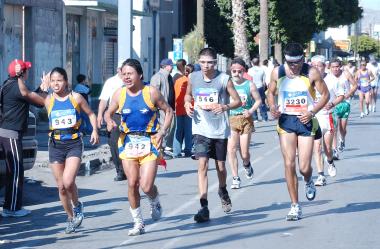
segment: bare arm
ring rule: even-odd
[[[92,144],[96,144],[99,143],[99,138],[98,131],[97,127],[96,116],[89,106],[87,102],[80,94],[74,93],[73,92],[74,97],[79,105],[81,110],[86,113],[89,117],[91,125],[92,125],[93,129],[91,136],[90,141]]]
[[[97,127],[100,129],[102,125],[103,121],[103,117],[105,110],[107,106],[107,101],[102,99],[100,99],[98,109],[97,123]]]
[[[232,99],[233,101],[226,105],[225,110],[226,111],[230,109],[235,109],[241,106],[242,104],[240,97],[237,92],[231,80],[229,80],[227,84],[227,91]]]
[[[109,106],[107,111],[104,114],[104,119],[107,124],[107,130],[110,131],[116,127],[117,127],[117,125],[112,118],[112,117],[115,113],[119,107],[120,94],[122,90],[122,88],[119,88],[114,94],[112,97],[111,102]]]
[[[161,93],[157,88],[151,87],[150,90],[151,97],[152,99],[152,103],[159,109],[165,112],[165,117],[164,122],[158,133],[153,136],[152,135],[152,139],[156,140],[158,147],[161,147],[162,140],[166,133],[169,129],[170,128],[173,116],[173,111],[172,109],[165,100]]]
[[[42,93],[38,94],[35,92],[29,91],[24,82],[21,76],[18,79],[18,84],[22,97],[28,101],[30,103],[39,107],[43,107],[44,105],[44,101],[47,95],[46,93]]]
[[[250,93],[255,102],[254,104],[244,115],[247,117],[252,115],[254,111],[256,111],[258,109],[262,102],[261,97],[257,89],[256,85],[252,82],[250,84]]]
[[[277,94],[277,89],[278,71],[278,67],[272,70],[270,82],[268,88],[267,98],[269,107],[271,114],[274,118],[279,118],[281,114],[278,109],[278,107],[275,102],[275,97]]]
[[[189,78],[187,87],[186,92],[184,99],[184,105],[187,115],[191,117],[193,116],[193,112],[192,97],[193,99],[192,92],[192,85],[190,79],[191,78]]]
[[[370,70],[368,70],[369,72],[369,76],[370,78],[369,83],[373,81],[374,79],[375,81],[375,78],[373,74]]]
[[[351,88],[347,94],[346,92],[345,99],[347,99],[351,97],[355,95],[354,94],[358,88],[358,85],[356,80],[354,80],[354,78],[350,72],[344,71],[342,72],[346,74],[345,75],[347,79],[350,83],[351,84]]]

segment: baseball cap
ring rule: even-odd
[[[166,58],[162,60],[160,64],[162,66],[167,65],[171,65],[172,66],[173,65],[173,61],[170,59]]]
[[[25,70],[31,68],[32,66],[31,62],[25,61],[25,62],[22,60],[16,59],[12,61],[11,61],[8,67],[8,73],[10,77],[15,77],[16,75],[16,73],[15,68],[17,64],[21,65],[21,70]]]

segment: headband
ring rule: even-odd
[[[237,63],[233,63],[235,64],[232,64],[230,69],[233,70],[233,69],[238,70],[240,70],[244,72],[246,71],[245,67],[244,67],[241,65]]]
[[[296,62],[300,61],[303,57],[303,55],[295,56],[285,55],[286,62],[287,61],[292,62]]]

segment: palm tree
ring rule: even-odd
[[[268,22],[268,0],[260,0],[260,61],[265,61],[263,60],[268,59],[269,41]]]
[[[235,53],[234,51],[235,56],[241,57],[247,64],[248,65],[250,65],[250,59],[247,40],[246,31],[245,0],[232,0],[232,12],[234,41],[234,43]]]

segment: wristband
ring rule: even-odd
[[[314,113],[311,109],[309,112],[311,113],[313,118],[315,117],[315,111]]]

